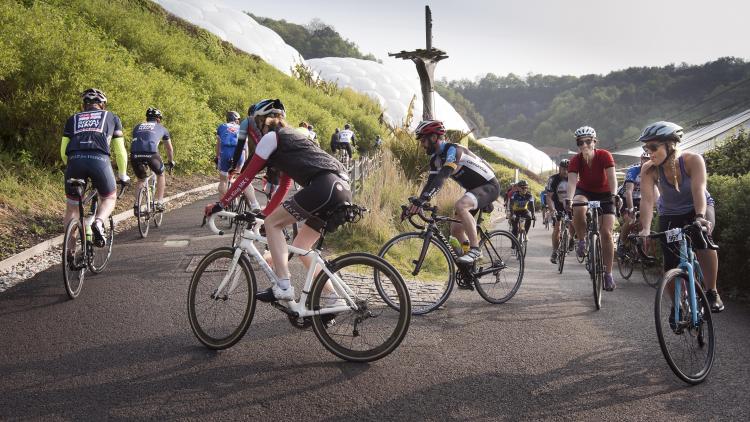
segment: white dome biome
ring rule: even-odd
[[[499,154],[511,160],[530,171],[539,174],[551,170],[557,170],[557,164],[545,153],[526,142],[492,136],[480,139],[476,142],[478,142]]]
[[[421,119],[422,111],[422,97],[419,79],[415,69],[408,75],[377,62],[352,58],[329,57],[327,58],[310,59],[305,62],[323,80],[335,82],[341,88],[347,87],[369,96],[380,103],[384,110],[384,118],[391,125],[400,126],[405,119],[410,100],[416,95],[415,107],[413,111],[414,117],[410,128],[414,129]],[[464,120],[448,102],[436,92],[434,96],[435,106],[435,118],[443,121],[446,128],[468,132],[470,129]]]
[[[221,0],[204,1],[200,0],[152,0],[167,11],[177,17],[206,30],[241,50],[258,56],[271,65],[286,74],[291,76],[291,69],[295,64],[305,62],[297,50],[285,43],[281,37],[274,31],[259,24],[253,19],[242,11],[232,8]]]

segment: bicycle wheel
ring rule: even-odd
[[[578,263],[583,263],[586,258],[588,254],[588,246],[587,244],[583,256],[578,256],[577,251],[577,243],[576,246],[574,248],[575,253]]]
[[[232,240],[232,248],[238,247],[241,240],[241,235],[247,225],[247,223],[243,221],[234,221],[234,232]],[[237,213],[241,214],[248,211],[248,207],[246,198],[242,195],[239,201],[237,208]]]
[[[395,268],[379,257],[365,253],[352,253],[341,256],[330,262],[329,267],[352,291],[351,297],[359,309],[336,314],[335,321],[325,322],[320,314],[313,316],[313,330],[325,348],[342,359],[355,362],[370,362],[384,357],[396,349],[406,335],[410,323],[411,313],[410,298],[406,286]],[[320,272],[312,286],[310,305],[313,310],[321,310],[321,301],[331,296],[325,289],[330,277],[324,272]]]
[[[105,228],[106,232],[106,245],[102,248],[97,248],[92,246],[91,251],[92,251],[88,268],[95,274],[101,273],[106,267],[112,254],[114,235],[114,224],[113,217],[110,215],[108,227]]]
[[[635,255],[633,254],[638,252],[633,250],[633,246],[629,243],[627,247],[618,240],[617,251],[622,251],[621,253],[616,251],[615,256],[617,260],[618,270],[621,275],[624,279],[629,279],[632,274],[634,267],[633,258]]]
[[[148,195],[148,186],[144,184],[144,186],[140,188],[136,196],[136,207],[137,211],[136,215],[139,232],[142,238],[146,238],[149,230],[149,222],[151,209],[150,207]]]
[[[187,304],[189,321],[193,333],[202,344],[211,349],[226,349],[237,343],[249,328],[255,309],[256,279],[247,258],[243,253],[233,274],[228,274],[234,255],[233,248],[224,247],[212,250],[201,260],[193,274],[189,287]],[[229,277],[224,288],[217,295],[217,290],[225,277]],[[237,284],[233,291],[227,292],[232,285]]]
[[[520,243],[522,250],[522,254],[524,258],[527,252],[527,245],[528,241],[527,234],[524,229],[524,231],[523,232],[522,230],[520,235],[521,239]]]
[[[432,236],[428,245],[418,273],[414,274],[418,259],[425,244],[425,235],[421,232],[411,232],[398,235],[386,243],[381,249],[378,254],[396,269],[403,278],[408,290],[411,300],[411,308],[414,315],[426,314],[440,307],[447,299],[452,291],[455,281],[455,269],[454,262],[448,249],[436,238]],[[381,283],[376,277],[376,287],[382,291]],[[390,296],[384,295],[386,301]]]
[[[154,211],[153,220],[155,227],[160,227],[162,223],[164,215],[164,211]],[[155,210],[155,204],[156,204],[155,200],[153,200],[151,205],[151,209]]]
[[[524,257],[514,253],[514,247],[520,247],[516,238],[509,232],[502,230],[496,230],[487,234],[487,238],[480,241],[480,248],[483,256],[475,263],[475,288],[482,298],[491,303],[498,304],[506,302],[514,296],[520,287],[523,278],[525,261]]]
[[[70,299],[75,299],[81,292],[83,285],[86,267],[85,244],[85,236],[83,227],[78,219],[74,219],[69,222],[66,227],[62,253],[62,262],[64,285],[67,293]]]
[[[657,335],[662,353],[673,372],[681,379],[690,384],[698,384],[705,380],[711,369],[714,361],[715,339],[711,313],[706,296],[699,283],[695,282],[697,313],[697,324],[692,324],[692,311],[687,290],[689,277],[683,269],[673,269],[668,271],[659,285],[655,299],[655,319]],[[670,316],[675,309],[675,283],[679,283],[681,290],[679,299],[680,307],[680,312],[675,318]]]
[[[590,258],[589,263],[591,270],[594,302],[596,310],[601,310],[601,299],[603,280],[603,266],[601,245],[601,241],[598,234],[594,233],[591,238],[589,253]]]
[[[641,270],[642,276],[646,284],[652,287],[657,288],[659,283],[662,279],[664,274],[662,265],[657,261],[651,261],[647,262],[641,259]]]
[[[568,245],[569,241],[569,234],[567,228],[562,229],[562,234],[558,248],[557,254],[558,264],[558,271],[561,275],[563,271],[565,258],[567,254]]]

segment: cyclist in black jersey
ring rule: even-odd
[[[549,211],[550,215],[555,216],[565,211],[564,201],[567,197],[568,181],[568,171],[569,159],[562,159],[559,164],[559,172],[549,177],[545,190],[547,193],[547,198],[546,205]],[[552,236],[552,254],[550,260],[553,264],[557,263],[557,252],[561,225],[561,221],[555,217]],[[570,229],[570,233],[574,232],[571,224]],[[573,239],[571,237],[570,241],[572,246]]]
[[[122,123],[119,117],[106,109],[107,99],[103,92],[91,87],[82,93],[82,111],[69,117],[66,122],[60,148],[62,161],[67,165],[65,172],[65,181],[71,178],[82,179],[89,179],[98,192],[100,200],[92,227],[93,240],[96,247],[103,247],[106,243],[103,221],[108,219],[116,204],[116,184],[110,161],[111,151],[115,154],[120,181],[127,183],[129,179],[126,173],[127,161],[127,153],[124,143]],[[78,218],[78,202],[76,192],[66,183],[67,204],[64,216],[64,227],[70,220]]]
[[[473,216],[477,211],[490,205],[500,196],[500,185],[489,165],[462,145],[447,142],[445,138],[446,129],[440,120],[424,120],[417,126],[415,134],[427,154],[431,155],[429,176],[419,197],[408,211],[413,214],[419,211],[420,206],[431,199],[439,190],[449,176],[467,191],[455,204],[455,214],[462,224],[451,224],[451,234],[462,242],[469,242],[471,250],[457,260],[461,263],[471,263],[481,257],[476,229],[476,221]]]
[[[163,201],[165,185],[164,164],[158,150],[159,144],[163,141],[167,153],[168,161],[166,167],[173,168],[174,164],[173,156],[174,152],[169,132],[161,123],[163,117],[161,111],[155,108],[149,108],[146,112],[146,121],[135,126],[132,132],[131,153],[131,164],[138,180],[135,191],[139,191],[147,176],[147,167],[157,176],[156,191],[156,199],[155,210],[164,211]],[[138,211],[137,203],[133,210]]]
[[[263,134],[248,165],[218,203],[206,205],[205,214],[209,215],[222,209],[249,186],[256,174],[265,167],[272,167],[280,171],[280,186],[262,212],[265,217],[265,227],[274,270],[280,281],[256,297],[261,301],[294,300],[294,289],[289,281],[288,251],[283,228],[295,222],[305,221],[292,245],[309,250],[319,238],[322,227],[329,231],[336,230],[335,222],[326,221],[329,212],[352,200],[348,177],[342,165],[334,158],[318,147],[307,135],[288,125],[285,119],[285,108],[279,99],[262,101],[256,104],[252,119]],[[293,181],[304,188],[281,204]],[[311,266],[310,258],[302,256],[302,261],[307,266]],[[326,294],[335,298],[335,293],[330,289]]]

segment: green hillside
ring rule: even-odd
[[[750,64],[739,58],[723,58],[701,65],[671,65],[663,67],[635,67],[602,75],[569,76],[529,75],[523,78],[513,74],[502,76],[490,74],[476,81],[465,80],[446,82],[449,87],[456,90],[472,103],[490,128],[489,134],[523,140],[532,140],[535,145],[570,146],[572,130],[584,124],[595,126],[604,147],[623,147],[633,143],[644,126],[652,121],[666,119],[678,122],[687,128],[713,121],[750,107]]]

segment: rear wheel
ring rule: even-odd
[[[164,215],[164,211],[154,211],[153,220],[155,227],[160,227],[162,223]],[[155,210],[156,199],[155,196],[155,182],[151,191],[152,195],[151,202],[151,210]]]
[[[113,217],[110,215],[108,227],[105,227],[106,233],[105,237],[106,239],[106,245],[102,248],[97,248],[92,245],[92,253],[90,259],[89,268],[93,273],[97,274],[103,271],[106,267],[112,254],[114,235],[114,224]]]
[[[151,210],[150,207],[148,195],[148,186],[144,184],[139,190],[136,197],[136,217],[137,219],[139,232],[142,238],[146,238],[149,230],[149,223]]]
[[[474,265],[475,276],[474,281],[477,291],[486,301],[496,304],[504,303],[512,298],[520,288],[524,272],[524,256],[514,253],[520,246],[517,239],[509,231],[497,230],[487,234],[487,238],[480,241],[480,249],[483,255]]]
[[[65,233],[65,237],[63,242],[62,261],[65,291],[71,299],[75,299],[80,293],[82,289],[86,267],[85,240],[84,230],[79,220],[75,219],[70,221],[66,227]]]
[[[619,239],[618,242],[616,256],[618,268],[619,272],[624,279],[629,279],[632,274],[634,267],[633,261],[634,257],[632,247],[630,242],[626,243],[622,243],[622,239]]]

